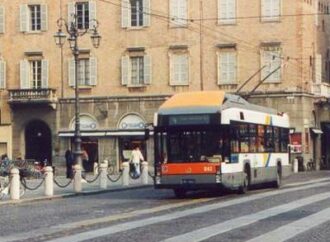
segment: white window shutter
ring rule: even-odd
[[[30,73],[29,64],[28,60],[21,60],[20,63],[20,85],[21,89],[29,89],[30,87]]]
[[[180,22],[183,25],[187,25],[188,21],[187,19],[188,17],[188,5],[187,0],[180,0],[180,19],[181,17]]]
[[[4,33],[5,31],[5,11],[4,7],[1,6],[0,9],[0,33]]]
[[[89,28],[92,29],[94,28],[96,23],[94,23],[96,22],[91,20],[95,20],[97,19],[96,14],[96,2],[94,1],[89,1]]]
[[[130,69],[129,67],[130,63],[129,56],[123,56],[121,60],[121,84],[124,85],[128,85],[129,81],[129,69]]]
[[[322,58],[321,54],[316,54],[315,59],[315,80],[317,84],[322,83]]]
[[[233,23],[237,22],[236,21],[236,0],[226,0],[228,1],[227,6],[227,14],[228,22]]]
[[[170,0],[169,5],[170,3],[170,18],[171,24],[176,24],[177,19],[178,15],[178,1],[176,0]]]
[[[121,8],[122,20],[122,28],[126,28],[130,27],[131,19],[131,6],[129,0],[122,0],[121,3]]]
[[[90,84],[90,85],[95,86],[97,85],[97,59],[93,57],[92,56],[89,60],[90,66],[89,64],[90,72],[89,70],[90,78],[89,76]]]
[[[234,84],[235,82],[236,84],[236,54],[235,52],[232,52],[228,53],[228,83]]]
[[[29,28],[28,25],[29,27],[29,22],[28,9],[28,5],[24,4],[25,5],[20,5],[20,31],[23,32],[27,32]]]
[[[41,79],[42,77],[42,82],[41,84],[42,88],[47,88],[49,87],[48,83],[49,75],[49,67],[48,60],[42,60],[42,68],[41,66],[42,71],[42,75]]]
[[[46,31],[48,28],[48,11],[47,6],[46,4],[42,4],[41,7],[41,29],[42,31]]]
[[[0,62],[0,87],[1,89],[5,89],[6,87],[6,62],[2,60]]]
[[[150,15],[151,11],[150,8],[151,8],[150,4],[150,0],[143,0],[143,26],[150,26],[150,22],[151,18]]]
[[[152,71],[151,56],[149,56],[145,55],[144,58],[144,84],[151,84],[152,78]]]
[[[71,58],[68,63],[69,82],[69,86],[74,87],[75,85],[75,62],[74,58]]]
[[[68,3],[68,22],[69,26],[73,21],[74,23],[74,15],[76,11],[75,8],[75,2],[72,2]]]
[[[272,15],[274,19],[278,19],[280,15],[281,3],[281,1],[279,0],[272,0]]]
[[[220,53],[217,53],[217,84],[220,85],[221,83],[221,57]]]
[[[189,59],[188,54],[186,54],[181,56],[180,61],[181,68],[180,69],[181,73],[180,74],[180,82],[183,84],[188,85],[189,83]]]

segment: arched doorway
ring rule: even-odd
[[[26,126],[25,131],[25,158],[28,159],[34,159],[38,161],[43,161],[47,158],[48,164],[51,164],[51,132],[47,124],[42,121],[36,120],[32,121]]]

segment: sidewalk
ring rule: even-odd
[[[107,189],[100,189],[99,186],[99,179],[98,179],[92,183],[82,183],[82,193],[75,193],[73,189],[73,182],[64,188],[61,188],[54,183],[54,195],[49,197],[44,195],[44,183],[38,189],[34,190],[30,190],[26,189],[25,194],[18,200],[10,200],[10,196],[6,196],[4,199],[0,200],[0,206],[6,204],[11,204],[36,201],[56,199],[59,198],[101,193],[134,189],[149,187],[153,186],[153,182],[152,178],[148,175],[148,184],[143,186],[141,178],[135,180],[130,178],[130,186],[123,186],[121,177],[117,182],[112,182],[107,178]],[[283,185],[291,183],[309,181],[314,179],[325,178],[330,178],[330,171],[326,170],[321,171],[313,171],[305,172],[293,173],[289,176],[283,179]],[[35,179],[29,180],[28,178],[27,182],[27,186],[31,188],[37,187],[42,181],[42,179]],[[58,176],[54,178],[61,185],[65,185],[69,183],[70,179],[68,179],[64,176]],[[90,181],[94,179],[95,175],[90,174],[85,178]],[[118,175],[114,175],[110,177],[114,179],[118,178]]]
[[[42,179],[26,179],[26,186],[32,189],[38,187],[36,190],[32,190],[26,189],[24,195],[18,200],[11,200],[9,195],[4,198],[0,201],[0,206],[6,204],[18,203],[35,201],[56,199],[57,198],[69,197],[81,195],[93,194],[124,190],[137,189],[152,186],[153,182],[152,178],[148,175],[148,184],[146,185],[142,184],[142,178],[134,179],[129,178],[129,186],[123,186],[121,177],[117,182],[113,182],[107,179],[107,189],[101,189],[99,183],[99,178],[95,181],[91,183],[86,182],[82,182],[82,192],[78,193],[75,193],[73,187],[73,180],[68,179],[64,176],[56,176],[55,178],[56,182],[62,186],[67,185],[71,181],[69,185],[64,188],[60,187],[54,183],[54,196],[44,196],[44,183]],[[97,177],[92,174],[88,174],[86,177],[86,180],[91,181]],[[117,179],[119,175],[112,175],[110,176],[113,180]],[[39,188],[38,186],[42,181],[43,183]]]

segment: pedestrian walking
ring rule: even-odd
[[[140,175],[140,162],[145,160],[139,148],[139,146],[135,146],[131,154],[130,162],[133,164],[135,172],[134,171],[134,176],[137,177],[141,176]]]
[[[74,159],[73,156],[72,152],[68,149],[65,153],[66,167],[66,174],[67,178],[68,178],[72,179],[73,177],[73,169],[72,167]]]

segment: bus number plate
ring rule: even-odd
[[[194,184],[195,183],[195,179],[182,179],[182,184]]]

